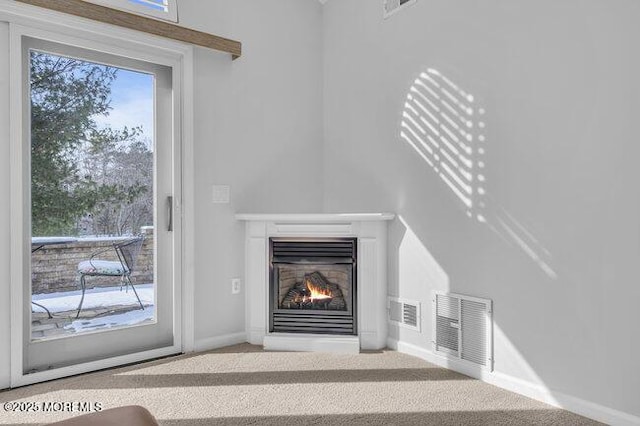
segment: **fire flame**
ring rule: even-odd
[[[310,298],[313,300],[317,300],[328,299],[333,297],[330,290],[326,289],[319,288],[319,287],[314,285],[310,280],[306,280],[306,286],[308,290],[309,290],[311,294]]]

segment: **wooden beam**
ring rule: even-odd
[[[189,43],[224,52],[230,53],[233,59],[240,58],[242,51],[242,47],[240,42],[187,28],[174,24],[118,10],[79,0],[16,0],[16,1],[101,22]]]

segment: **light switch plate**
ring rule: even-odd
[[[213,203],[222,204],[226,204],[230,202],[230,186],[226,185],[213,185],[212,190],[212,199]]]
[[[239,278],[235,278],[231,280],[232,294],[239,294],[241,291],[241,281]]]

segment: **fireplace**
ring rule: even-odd
[[[357,238],[324,238],[310,239],[288,238],[270,238],[270,281],[269,328],[271,332],[350,335],[357,335],[356,320],[356,281]]]
[[[387,289],[387,247],[388,221],[394,218],[393,214],[381,213],[263,214],[236,214],[237,219],[245,222],[245,263],[246,341],[254,345],[263,345],[265,350],[288,351],[316,351],[354,354],[362,350],[379,350],[385,348],[388,336]],[[318,271],[330,284],[343,285],[340,271],[346,271],[351,287],[341,293],[346,304],[343,310],[324,309],[317,303],[300,307],[292,304],[283,306],[284,298],[293,284],[286,285],[287,265],[296,267],[295,282],[302,282],[304,275]],[[319,243],[314,252],[301,256],[308,246],[294,243]],[[337,253],[321,243],[345,243]],[[294,247],[279,246],[274,257],[274,243],[292,242]],[[334,267],[333,271],[322,271],[322,265]],[[312,266],[314,270],[301,271],[302,266]],[[319,326],[309,329],[311,323]],[[283,270],[284,277],[277,276]]]

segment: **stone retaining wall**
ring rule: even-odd
[[[72,243],[46,246],[32,254],[32,294],[70,291],[80,289],[79,275],[76,270],[79,263],[90,258],[93,253],[99,250],[110,247],[115,243],[131,237],[115,237],[111,239],[81,239]],[[132,277],[133,284],[153,283],[153,270],[154,236],[152,227],[143,227],[141,231],[145,238]],[[119,284],[119,278],[113,277],[86,277],[87,288],[113,286]],[[118,260],[114,249],[112,249],[96,257],[103,260]]]

